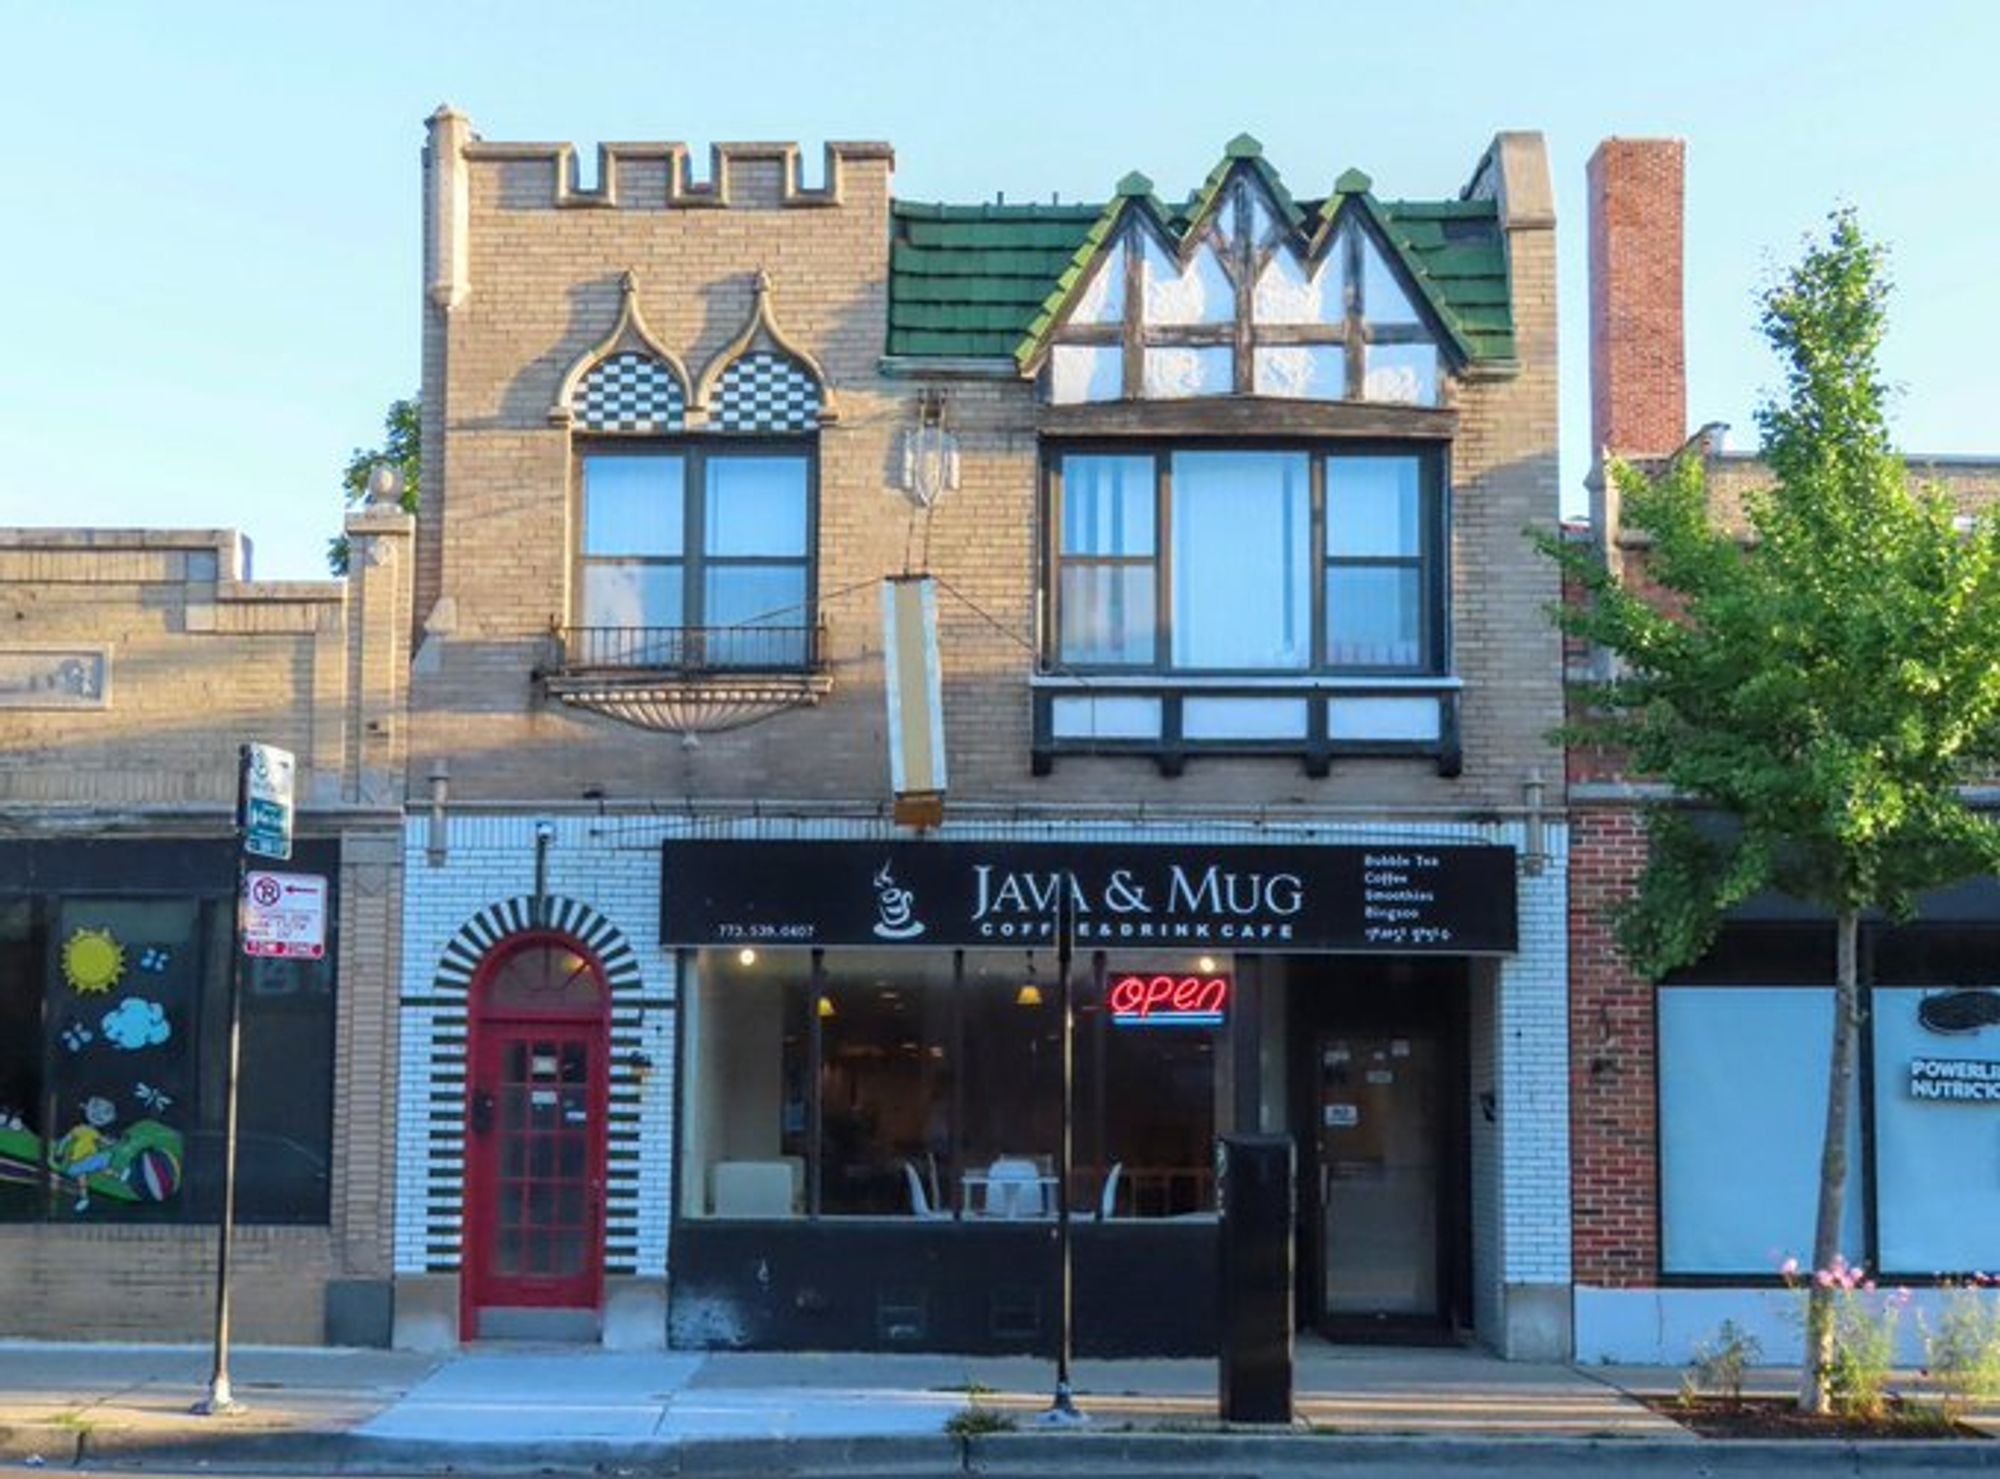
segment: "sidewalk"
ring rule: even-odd
[[[0,1344],[0,1462],[255,1465],[371,1472],[645,1463],[649,1469],[702,1467],[706,1472],[832,1473],[850,1467],[956,1469],[977,1456],[987,1468],[1089,1459],[1090,1469],[1126,1461],[1213,1471],[1219,1452],[1259,1451],[1258,1470],[1283,1466],[1277,1455],[1330,1459],[1326,1435],[1415,1439],[1466,1447],[1550,1440],[1586,1451],[1605,1441],[1625,1453],[1686,1451],[1701,1440],[1645,1407],[1632,1393],[1674,1391],[1678,1372],[1503,1363],[1479,1351],[1333,1347],[1302,1340],[1296,1366],[1295,1433],[1219,1437],[1213,1361],[1078,1361],[1074,1372],[1077,1403],[1092,1419],[1083,1431],[1042,1430],[1053,1372],[1048,1362],[1022,1358],[731,1353],[622,1354],[567,1347],[485,1347],[443,1358],[398,1352],[244,1348],[232,1360],[235,1393],[247,1410],[230,1418],[196,1418],[188,1409],[205,1392],[209,1358],[201,1348]],[[2000,1467],[2000,1443],[1928,1445],[1925,1458]],[[981,1416],[959,1429],[1015,1424],[1016,1433],[966,1437],[947,1434],[946,1422],[971,1409]]]

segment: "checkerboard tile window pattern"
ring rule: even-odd
[[[584,429],[601,432],[657,433],[680,431],[684,425],[685,395],[678,378],[665,363],[635,351],[624,351],[613,355],[591,369],[574,391],[572,411],[577,424]]]
[[[710,409],[709,423],[714,429],[737,432],[775,432],[812,430],[817,424],[821,390],[816,380],[795,362],[775,353],[760,351],[747,354],[730,364],[720,378]]]

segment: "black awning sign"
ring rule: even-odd
[[[1054,941],[1058,899],[1069,893],[1077,944],[1084,947],[1261,949],[1273,951],[1493,954],[1517,949],[1515,853],[1497,846],[1391,846],[729,841],[668,841],[663,852],[662,939],[670,947],[739,944],[994,946],[1048,944]]]

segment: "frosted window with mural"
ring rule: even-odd
[[[213,1220],[219,1213],[231,910],[227,895],[8,891],[8,871],[81,884],[122,871],[99,850],[60,844],[23,844],[32,857],[0,872],[0,1219],[98,1223]],[[242,1222],[322,1224],[327,1218],[330,1162],[334,971],[332,961],[245,962],[237,1211]],[[118,850],[134,885],[158,885],[175,878],[230,877],[226,845],[133,842]],[[337,873],[337,852],[307,844],[325,870]]]

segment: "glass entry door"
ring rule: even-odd
[[[1324,1035],[1319,1042],[1316,1103],[1322,1319],[1337,1320],[1371,1317],[1440,1317],[1439,1202],[1442,1144],[1439,1104],[1440,1051],[1432,1035]]]

